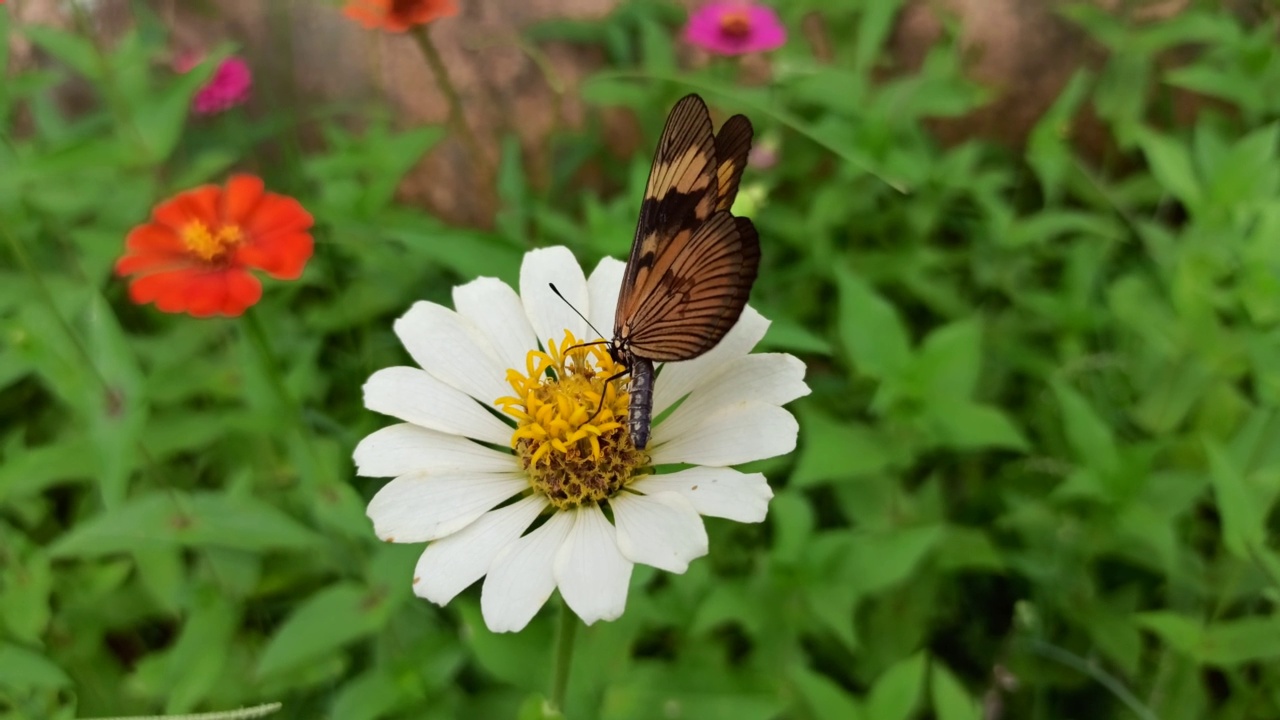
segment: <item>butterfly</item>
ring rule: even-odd
[[[617,304],[613,337],[607,347],[613,360],[631,373],[628,426],[635,448],[645,449],[650,433],[655,362],[673,362],[694,359],[716,346],[741,315],[758,271],[760,252],[758,235],[750,220],[730,214],[754,134],[750,121],[743,115],[733,115],[715,132],[707,106],[697,94],[691,94],[678,101],[667,118],[651,168]]]

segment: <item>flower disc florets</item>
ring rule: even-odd
[[[622,370],[602,344],[584,346],[567,330],[560,345],[548,340],[548,351],[532,350],[527,354],[525,371],[509,369],[506,377],[515,394],[495,401],[518,422],[511,441],[533,489],[561,510],[598,503],[615,495],[647,461],[645,454],[635,449],[626,426],[629,395],[610,380]]]

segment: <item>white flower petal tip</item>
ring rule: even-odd
[[[374,372],[363,388],[365,406],[369,409],[427,428],[449,434],[459,435],[497,444],[509,443],[512,430],[470,396],[439,380],[426,371],[408,367],[393,367]]]
[[[436,540],[465,528],[490,509],[528,488],[528,481],[520,474],[479,475],[475,474],[435,475],[416,473],[395,478],[377,492],[367,508],[367,515],[373,521],[376,535],[384,541],[406,543]]]
[[[701,518],[691,503],[680,494],[673,492],[660,492],[652,495],[621,494],[610,500],[616,524],[618,547],[624,557],[633,562],[649,565],[678,574],[686,571],[690,561],[708,553],[708,538]]]
[[[412,306],[408,312],[394,323],[394,330],[406,349],[417,364],[439,380],[469,395],[487,406],[492,406],[495,400],[510,393],[510,387],[504,382],[506,368],[499,364],[496,353],[483,338],[481,333],[454,311],[434,303],[419,301]]]
[[[701,424],[706,416],[714,414],[721,408],[746,400],[780,406],[809,394],[810,390],[804,380],[805,364],[789,354],[767,353],[743,355],[725,364],[722,371],[693,389],[680,407],[673,412],[666,422],[675,421],[676,426],[688,423]],[[691,416],[683,421],[684,416]]]
[[[528,351],[537,347],[537,338],[525,312],[520,296],[507,284],[495,278],[482,277],[453,289],[453,298],[456,311],[480,331],[495,351],[504,367],[523,367]]]
[[[678,493],[691,503],[695,510],[703,516],[719,517],[743,523],[756,523],[764,521],[773,493],[762,473],[746,474],[730,468],[696,467],[669,474],[648,476],[632,483],[632,488],[647,495],[669,492]]]
[[[599,620],[615,620],[624,613],[633,565],[619,551],[616,540],[617,533],[597,505],[568,512],[575,518],[573,528],[557,556],[554,568],[556,583],[565,602],[585,624],[590,625]]]
[[[492,632],[514,632],[523,629],[545,603],[555,589],[554,566],[560,550],[574,525],[574,517],[568,513],[560,512],[554,514],[539,528],[510,544],[495,558],[482,587],[481,596],[481,611],[487,626]]]
[[[525,255],[520,274],[520,294],[527,315],[539,342],[544,344],[549,340],[561,341],[567,328],[579,339],[587,335],[585,323],[569,305],[586,315],[590,312],[586,278],[571,251],[562,246],[531,250]],[[564,299],[559,298],[549,288],[553,283]]]
[[[442,606],[486,574],[499,553],[517,540],[547,506],[545,499],[532,496],[497,510],[492,510],[458,532],[429,544],[415,567],[413,588],[416,595]]]
[[[677,417],[677,412],[654,428],[650,454],[655,465],[685,463],[715,467],[727,467],[790,453],[797,446],[798,424],[790,412],[776,405],[750,400],[746,400],[720,407],[706,416],[687,413]]]

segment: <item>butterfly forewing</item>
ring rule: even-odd
[[[684,98],[672,109],[662,133],[649,176],[633,243],[620,293],[616,319],[621,320],[631,309],[629,303],[637,299],[632,289],[644,286],[659,248],[683,232],[690,232],[711,215],[718,190],[715,177],[716,159],[712,122],[705,105],[696,95]],[[615,333],[620,327],[616,321]]]
[[[666,362],[691,359],[714,347],[736,321],[746,303],[757,272],[760,255],[758,237],[752,223],[746,218],[735,218],[726,211],[719,211],[688,238],[680,238],[661,249],[655,261],[649,283],[638,292],[642,299],[627,322],[631,354],[653,360]]]

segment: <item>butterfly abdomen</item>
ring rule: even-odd
[[[649,437],[653,392],[654,368],[651,360],[632,356],[630,370],[631,378],[628,390],[630,395],[629,406],[629,429],[634,446],[638,449],[645,449]]]

